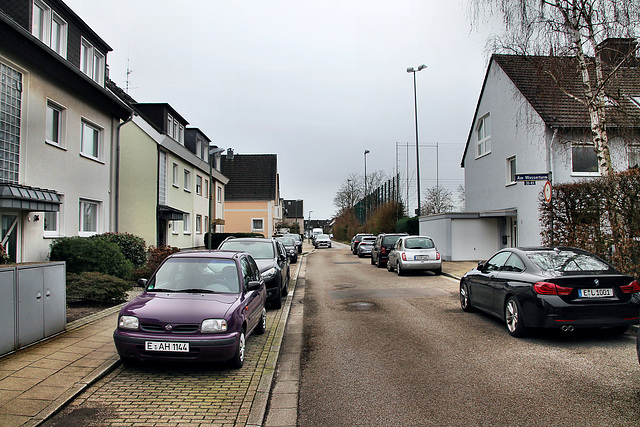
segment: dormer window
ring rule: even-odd
[[[480,157],[484,155],[489,153],[491,149],[490,143],[491,133],[490,114],[488,114],[479,119],[476,127],[477,139],[477,157]]]
[[[92,79],[101,85],[104,85],[105,65],[105,56],[100,52],[90,43],[86,39],[82,38],[81,45],[81,53],[80,70]]]
[[[167,116],[167,135],[174,139],[183,145],[184,145],[184,126],[169,114]]]
[[[34,0],[32,11],[32,34],[61,56],[66,58],[67,44],[67,23],[46,4],[40,0]]]

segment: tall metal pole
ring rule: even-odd
[[[367,190],[367,159],[366,155],[371,152],[369,150],[365,150],[364,153],[364,196],[363,200],[365,205],[365,217],[364,215],[365,223],[367,220],[368,209]]]
[[[417,177],[417,195],[418,207],[416,210],[416,215],[420,217],[421,209],[421,199],[420,176],[419,147],[418,128],[417,98],[417,93],[416,72],[420,71],[423,69],[428,68],[423,64],[414,69],[413,67],[407,69],[407,73],[413,73],[414,102],[415,124],[416,146]]]

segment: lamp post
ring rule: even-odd
[[[310,230],[311,230],[311,226],[310,222],[311,218],[311,213],[314,211],[309,211],[308,218],[307,229]],[[310,231],[308,231],[307,236],[309,240],[309,243],[311,240],[311,235]]]
[[[416,211],[417,216],[420,216],[421,208],[420,170],[419,155],[418,128],[417,100],[416,81],[416,72],[423,70],[428,67],[423,64],[414,69],[413,67],[407,68],[407,73],[413,73],[414,102],[415,123],[416,147],[417,177],[417,195],[418,207]]]
[[[215,193],[211,190],[215,187],[213,186],[212,165],[212,156],[225,151],[225,149],[214,146],[209,146],[208,152],[209,170],[209,178],[208,199],[209,197],[208,206],[209,219],[208,222],[208,249],[211,250],[212,248],[212,234],[211,225],[213,221],[212,214],[213,216],[212,203],[212,193]]]
[[[365,150],[364,153],[364,195],[363,199],[365,207],[365,214],[364,219],[366,223],[368,210],[367,191],[367,156],[370,152],[369,150]]]

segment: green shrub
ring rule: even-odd
[[[118,245],[107,240],[103,239],[86,238],[85,237],[65,237],[54,240],[51,246],[51,251],[49,257],[50,261],[66,261],[66,273],[97,272],[114,276],[121,278],[127,278],[133,267],[132,263],[128,260],[120,250]]]
[[[91,238],[100,238],[117,244],[121,251],[127,259],[131,261],[134,267],[138,267],[144,265],[147,259],[147,248],[144,239],[135,235],[127,233],[114,233],[111,232],[93,236]]]
[[[419,235],[419,217],[404,217],[399,220],[396,224],[395,232],[405,232],[411,235]]]
[[[180,251],[180,248],[165,245],[157,247],[151,246],[148,249],[148,254],[147,261],[144,266],[134,269],[130,274],[131,279],[136,281],[141,278],[149,279],[156,269],[165,258],[172,254]]]
[[[107,305],[121,303],[126,301],[127,292],[132,289],[132,283],[116,277],[96,272],[83,272],[76,274],[72,273],[67,275],[67,300],[71,302],[90,302]]]

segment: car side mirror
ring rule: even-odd
[[[483,271],[484,267],[485,267],[485,263],[483,261],[479,261],[477,265],[477,270],[482,271]]]
[[[249,281],[247,285],[247,290],[250,291],[259,290],[261,286],[261,282],[259,281]]]
[[[144,278],[139,278],[137,282],[137,286],[144,288],[146,288],[148,280]]]

